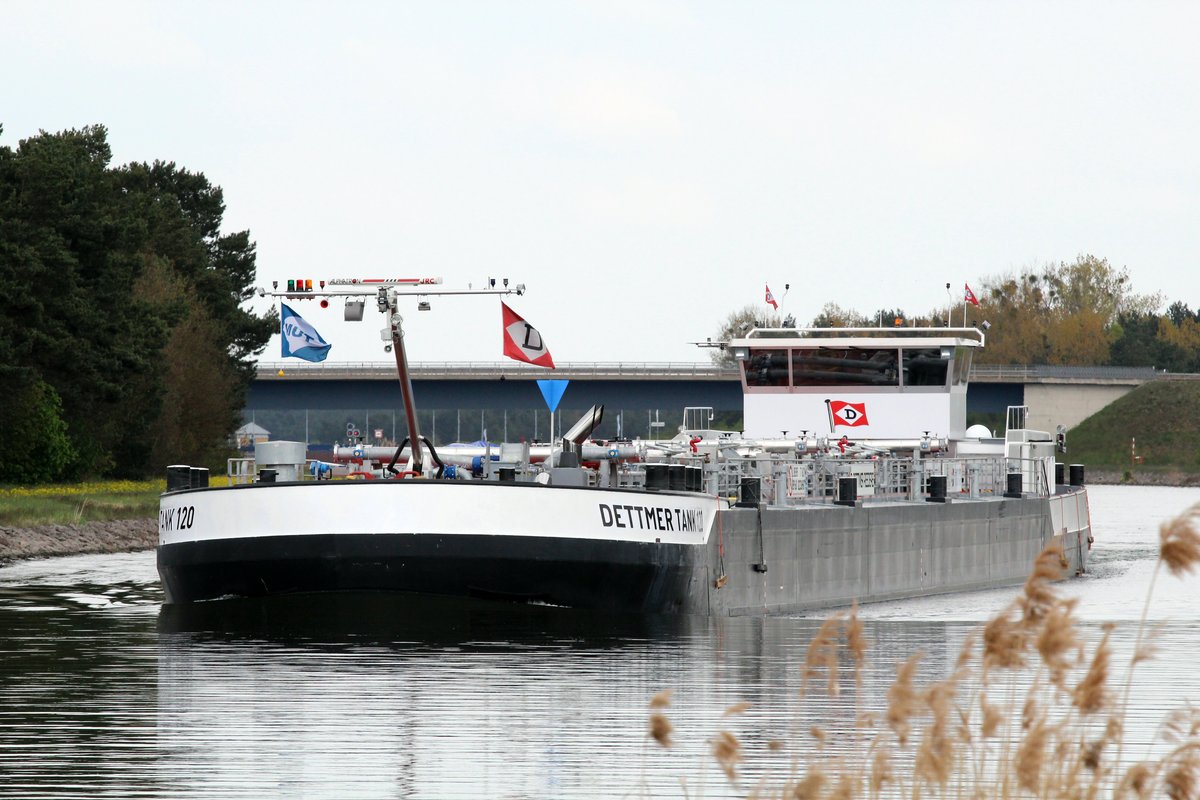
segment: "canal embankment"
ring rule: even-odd
[[[124,552],[151,549],[157,545],[157,519],[148,517],[133,519],[98,521],[75,524],[50,524],[25,527],[0,527],[0,563],[29,558]]]

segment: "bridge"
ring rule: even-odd
[[[435,441],[481,438],[485,431],[510,437],[549,438],[546,407],[535,381],[548,378],[573,381],[559,405],[568,422],[594,403],[606,406],[606,423],[597,435],[671,436],[685,406],[711,406],[730,426],[741,416],[742,396],[737,368],[697,362],[565,362],[552,371],[508,360],[504,362],[414,362],[409,365],[424,434],[443,428]],[[397,418],[404,424],[394,361],[309,364],[305,362],[260,362],[247,399],[246,416],[272,431],[273,438],[301,438],[318,441],[344,438],[345,420],[394,441]],[[1008,405],[1030,405],[1030,428],[1053,431],[1058,423],[1070,428],[1140,384],[1168,376],[1151,368],[973,365],[967,411],[1001,416]]]

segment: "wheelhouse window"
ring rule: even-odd
[[[924,348],[920,349],[903,349],[903,369],[905,386],[935,386],[942,387],[946,385],[948,367],[950,362],[950,354],[948,350],[944,355],[941,348]]]
[[[974,352],[974,348],[966,347],[957,347],[956,350],[953,381],[955,385],[962,385],[968,383]]]
[[[793,386],[899,386],[898,353],[896,349],[840,348],[819,348],[815,349],[797,349],[792,351]]]
[[[779,386],[788,387],[788,364],[787,351],[783,349],[751,349],[748,358],[743,362],[746,386],[770,387]]]

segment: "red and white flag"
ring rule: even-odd
[[[502,301],[502,318],[504,345],[503,350],[504,355],[517,360],[552,369],[555,367],[550,353],[546,347],[540,333]]]
[[[778,305],[772,294],[771,290],[769,289],[769,285],[765,285],[765,302],[770,305],[776,310],[778,310]]]
[[[974,294],[968,284],[964,284],[965,293],[964,296],[964,302],[971,303],[972,305],[979,306],[979,302]]]
[[[844,401],[836,400],[829,403],[834,426],[845,426],[852,427],[869,425],[864,403],[851,403]]]

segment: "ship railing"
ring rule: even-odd
[[[725,459],[708,467],[706,491],[724,497],[740,496],[743,478],[760,478],[760,499],[769,505],[831,504],[838,499],[839,478],[851,477],[857,478],[858,498],[865,503],[902,500],[920,501],[930,496],[930,477],[945,477],[945,494],[947,498],[978,499],[1002,496],[1007,489],[1008,472],[1017,472],[1035,476],[1033,482],[1023,482],[1023,492],[1028,496],[1048,496],[1051,490],[1048,469],[1043,459],[1022,459],[986,456],[915,458],[907,457],[852,458],[836,457],[776,458],[748,457]]]
[[[1054,457],[1040,457],[1036,458],[1006,458],[1006,468],[1007,472],[1022,473],[1022,491],[1040,496],[1047,496],[1053,493],[1053,483],[1052,474],[1054,461]]]
[[[255,483],[258,479],[258,470],[255,458],[251,457],[227,458],[227,477],[230,485],[237,485]],[[317,470],[313,469],[314,464],[328,465],[328,463],[317,459],[307,459],[303,464],[287,465],[295,467],[300,481],[307,481],[316,480]],[[280,465],[269,465],[273,467]]]

